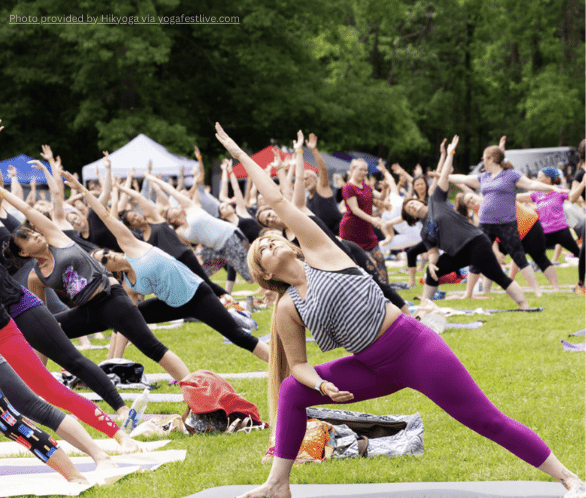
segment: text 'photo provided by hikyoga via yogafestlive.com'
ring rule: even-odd
[[[68,24],[91,25],[142,25],[205,24],[240,24],[240,20],[238,16],[207,16],[202,14],[194,15],[154,16],[150,15],[118,16],[111,14],[101,14],[97,15],[83,14],[69,14],[47,15],[42,16],[34,15],[28,15],[10,14],[9,24],[32,24],[51,25]]]

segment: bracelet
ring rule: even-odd
[[[455,149],[451,151],[450,150],[450,154],[454,155],[455,153]]]
[[[0,191],[0,199],[4,199],[4,198],[6,191],[5,189],[2,189],[2,191]]]
[[[84,187],[83,191],[82,189],[82,194],[84,195],[90,192],[89,191],[88,189]]]
[[[202,157],[203,156],[199,155],[195,157],[200,161],[202,160]]]
[[[296,149],[295,152],[299,154],[303,154],[303,149]]]

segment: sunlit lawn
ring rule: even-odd
[[[569,334],[585,328],[585,299],[567,291],[538,298],[527,292],[529,305],[545,307],[542,313],[499,313],[488,317],[454,316],[447,321],[461,323],[482,319],[487,321],[480,329],[447,329],[442,336],[456,353],[491,400],[503,411],[536,431],[566,466],[585,477],[585,353],[563,351],[560,341],[580,342],[583,338],[568,338]],[[293,470],[292,483],[336,483],[505,480],[549,480],[546,476],[498,446],[457,423],[418,392],[406,390],[389,397],[355,404],[350,409],[377,414],[421,414],[425,427],[424,435],[425,451],[423,456],[329,461],[322,465],[307,465]],[[270,468],[260,461],[267,447],[269,431],[249,434],[171,435],[173,442],[165,448],[188,450],[185,462],[166,465],[154,472],[131,475],[111,486],[97,487],[84,493],[83,497],[182,497],[214,486],[262,483]],[[265,370],[267,366],[247,352],[232,345],[224,345],[220,335],[202,324],[190,323],[176,329],[156,331],[162,342],[180,355],[191,370],[208,369],[217,372],[248,372]],[[258,406],[262,417],[267,421],[266,379],[230,380],[239,393]],[[488,300],[462,300],[438,301],[439,305],[462,309],[487,308],[509,309],[516,307],[505,294],[498,293]],[[322,355],[314,343],[308,343],[308,358],[312,365],[344,355],[340,350]],[[148,373],[161,372],[159,365],[145,358],[133,347],[128,347],[126,357],[142,363]],[[149,404],[148,413],[183,413],[183,403]],[[271,308],[253,314],[260,326],[255,335],[260,336],[269,333]],[[577,268],[557,268],[561,285],[576,284]],[[106,349],[83,352],[97,363],[106,358]],[[401,293],[407,301],[421,293],[422,285]],[[391,268],[391,281],[406,281],[406,274]],[[178,387],[163,384],[155,392],[180,392]],[[463,290],[466,284],[442,286],[445,291]],[[238,283],[236,290],[251,289],[256,287]],[[94,438],[104,437],[100,432],[87,428]],[[50,361],[48,370],[57,371],[58,367]],[[540,284],[547,284],[542,274],[538,273]],[[517,276],[518,283],[525,285],[522,276]],[[107,411],[113,411],[104,403],[99,404]],[[216,277],[219,282],[225,275],[220,273]],[[107,342],[92,340],[95,344]]]

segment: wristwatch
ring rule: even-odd
[[[324,396],[326,395],[322,389],[322,385],[328,381],[322,380],[321,380],[317,382],[314,388],[314,389],[320,393],[320,395]]]

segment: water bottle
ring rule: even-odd
[[[145,411],[148,403],[148,395],[151,388],[147,387],[140,396],[135,399],[132,405],[128,415],[124,421],[122,429],[126,434],[130,434],[137,426]]]

